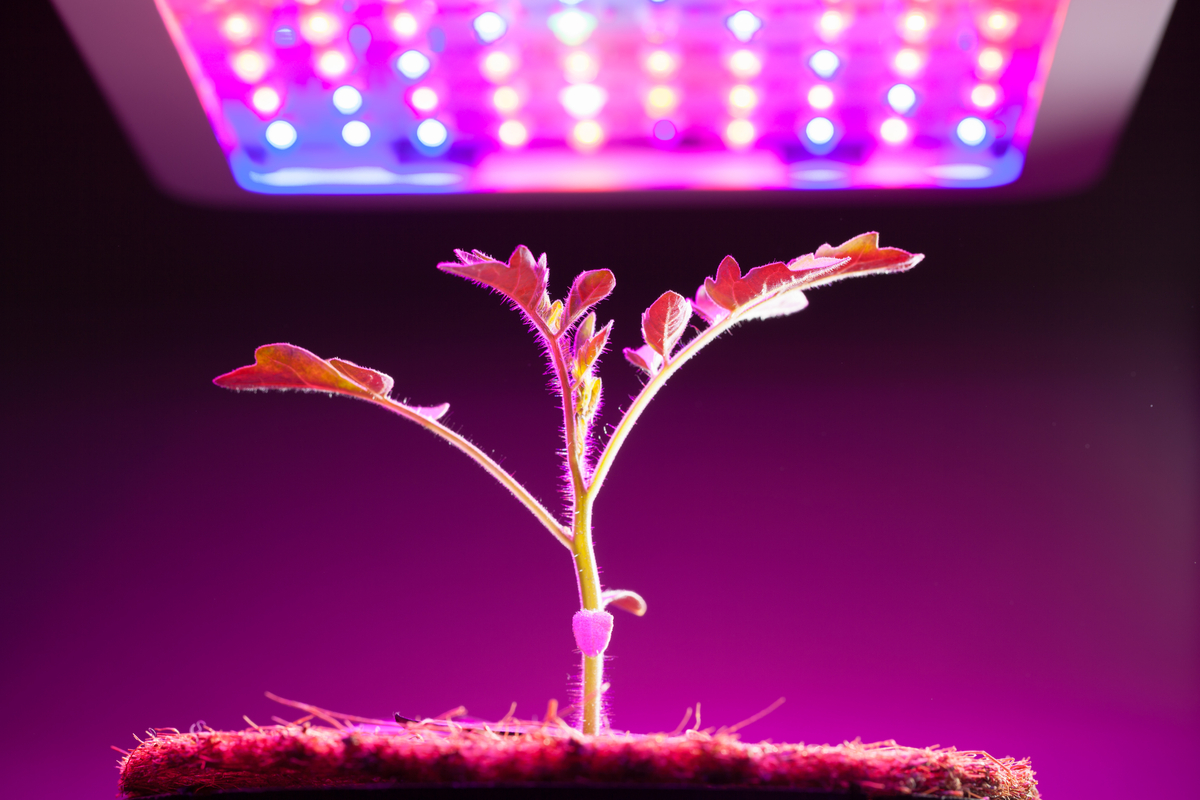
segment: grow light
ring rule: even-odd
[[[1020,175],[1067,0],[717,0],[446,0],[155,0],[238,185],[253,192],[318,194],[734,188],[986,187],[1009,183]]]

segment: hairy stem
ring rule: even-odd
[[[564,416],[564,443],[572,490],[572,549],[580,596],[581,609],[586,610],[602,610],[600,581],[593,547],[591,525],[591,504],[584,475],[582,443],[578,441],[575,407],[570,375],[560,338],[549,340],[549,348],[559,384]],[[592,735],[600,731],[602,719],[603,652],[594,657],[583,656],[583,716],[582,733]]]
[[[401,404],[384,397],[377,395],[374,402],[390,411],[415,422],[446,441],[472,459],[496,479],[517,499],[566,547],[574,552],[572,537],[547,509],[538,502],[522,485],[497,463],[472,442],[433,419],[424,416]]]

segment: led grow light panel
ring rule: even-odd
[[[714,2],[710,0],[525,0],[360,2],[356,0],[157,0],[158,8],[240,187],[259,193],[395,193],[676,189],[983,187],[1013,182],[1021,171],[1066,3],[1048,0]]]

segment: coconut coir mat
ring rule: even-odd
[[[520,722],[509,718],[493,724],[461,725],[449,719],[388,722],[324,713],[328,728],[302,721],[235,731],[154,729],[140,745],[121,759],[119,788],[124,798],[141,798],[168,795],[204,795],[251,790],[266,791],[262,799],[309,796],[297,790],[327,789],[311,797],[460,797],[479,794],[481,800],[512,796],[547,799],[583,795],[600,798],[599,789],[620,787],[623,798],[657,787],[658,797],[682,797],[681,790],[715,787],[731,790],[801,790],[820,796],[989,798],[993,800],[1039,800],[1030,762],[947,748],[911,748],[891,742],[826,745],[743,743],[735,732],[690,730],[683,734],[583,736],[552,713],[543,722]]]

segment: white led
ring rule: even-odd
[[[289,148],[297,141],[297,130],[289,123],[282,120],[276,120],[268,125],[265,131],[265,137],[268,143],[273,147],[277,149],[284,150]]]
[[[363,100],[362,96],[358,90],[351,86],[346,85],[340,87],[334,91],[332,98],[333,103],[336,109],[343,114],[352,114],[356,112],[361,108]]]
[[[608,97],[606,90],[601,87],[591,84],[577,84],[564,88],[559,95],[560,101],[568,114],[578,119],[583,119],[596,116],[606,104]]]
[[[397,68],[403,76],[411,80],[419,79],[430,69],[431,63],[428,57],[416,50],[407,50],[397,58]]]
[[[895,85],[890,88],[887,94],[887,101],[890,107],[899,114],[905,114],[912,109],[916,102],[916,95],[914,91],[910,86],[901,83]]]
[[[474,19],[472,25],[481,42],[487,44],[491,43],[502,37],[507,32],[507,24],[503,17],[493,11],[488,11],[481,14]]]
[[[837,55],[828,49],[818,51],[811,56],[808,63],[811,69],[821,78],[828,79],[834,75],[840,66],[840,60]]]
[[[445,126],[440,122],[434,119],[426,119],[417,126],[416,132],[416,136],[419,142],[423,145],[430,148],[435,148],[440,146],[445,143],[448,137],[448,132]]]
[[[575,46],[581,44],[587,40],[595,29],[598,21],[594,15],[575,9],[571,9],[551,15],[547,21],[549,27],[559,41],[568,46]]]
[[[354,147],[361,147],[367,144],[371,137],[371,132],[368,126],[360,120],[353,120],[345,124],[342,130],[342,138],[348,144]]]
[[[829,119],[822,117],[816,117],[808,122],[805,128],[805,135],[808,140],[814,144],[819,145],[823,145],[828,143],[834,138],[835,130],[833,123]]]
[[[727,28],[739,41],[748,42],[761,28],[763,24],[761,19],[748,10],[742,9],[727,18],[726,23]]]
[[[956,135],[963,143],[969,146],[976,146],[982,143],[985,139],[987,135],[987,129],[985,123],[977,117],[968,117],[960,121],[956,129]]]

